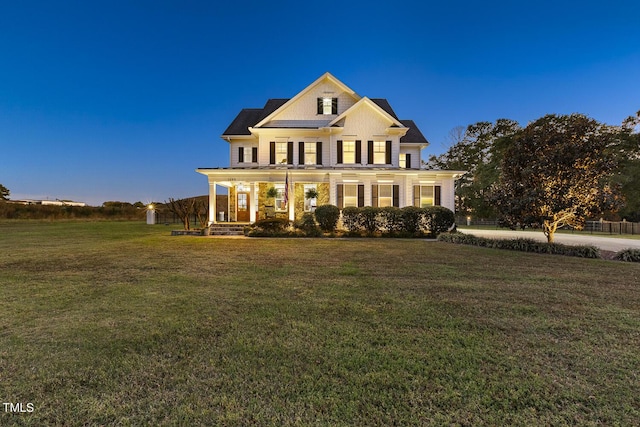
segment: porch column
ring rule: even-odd
[[[210,225],[216,222],[216,182],[212,181],[208,183],[210,187],[209,190],[209,213],[208,224]]]
[[[288,194],[288,203],[287,208],[288,212],[289,220],[294,221],[295,219],[295,190],[294,192],[295,185],[292,178],[293,174],[289,173]]]
[[[257,198],[256,187],[255,182],[251,182],[250,187],[249,207],[250,213],[250,222],[253,223],[256,221],[256,214]]]

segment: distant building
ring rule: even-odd
[[[27,199],[23,200],[9,200],[6,202],[27,205],[39,205],[62,206],[68,206],[83,207],[87,204],[83,202],[76,202],[68,200],[40,200]]]

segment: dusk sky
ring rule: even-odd
[[[617,124],[640,109],[640,1],[387,1],[134,1],[0,1],[0,182],[11,191],[10,198],[69,199],[95,205],[111,200],[147,202],[207,194],[206,177],[195,172],[198,167],[228,167],[228,144],[219,137],[242,108],[261,108],[268,98],[291,98],[327,71],[362,96],[388,99],[400,118],[414,120],[431,144],[422,157],[445,152],[449,131],[457,126],[509,117],[523,125],[548,113],[583,113],[603,123]]]

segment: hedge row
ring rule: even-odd
[[[454,233],[441,234],[437,240],[450,243],[473,245],[477,246],[498,249],[504,249],[536,253],[563,255],[586,258],[600,258],[600,250],[593,246],[572,246],[555,243],[549,243],[536,241],[532,239],[519,238],[517,239],[492,239],[474,236],[470,234]]]
[[[403,208],[387,207],[383,208],[367,207],[358,208],[354,207],[347,207],[342,210],[342,223],[349,236],[362,235],[361,234],[406,237],[430,235],[435,236],[450,229],[454,224],[454,213],[447,208],[436,206],[427,208],[407,207]],[[321,235],[323,231],[331,234],[335,231],[341,216],[340,210],[335,205],[324,205],[318,207],[314,213],[306,213],[298,220],[294,222],[281,218],[259,220],[245,229],[245,234],[249,236],[308,236],[313,237]]]
[[[454,213],[450,210],[441,206],[436,206],[421,208],[409,206],[404,208],[388,207],[379,208],[375,207],[347,207],[342,210],[342,222],[345,229],[350,233],[360,233],[389,235],[412,236],[419,236],[428,235],[435,236],[452,228],[455,222]]]
[[[9,203],[0,201],[0,219],[33,219],[40,220],[44,219],[48,220],[71,219],[105,219],[112,220],[116,219],[137,220],[143,220],[146,214],[146,210],[135,207],[131,205],[127,206],[102,206],[98,207],[86,206],[68,206],[46,205],[25,205],[14,203]]]

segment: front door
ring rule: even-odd
[[[250,199],[249,192],[237,192],[237,222],[250,222],[249,199]]]

